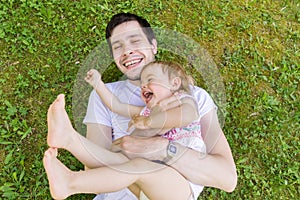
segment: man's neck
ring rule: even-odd
[[[130,80],[128,79],[129,82],[134,85],[140,87],[140,80],[134,80],[136,81]]]

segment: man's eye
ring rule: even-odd
[[[121,46],[114,46],[113,49],[116,50],[121,48]]]
[[[137,43],[141,40],[133,40],[132,43]]]

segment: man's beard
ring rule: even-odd
[[[135,70],[129,71],[126,75],[127,79],[133,81],[141,80],[140,79],[140,75],[141,69],[137,69]]]
[[[126,74],[127,79],[133,81],[141,80],[140,79],[140,75],[131,76],[127,76]]]

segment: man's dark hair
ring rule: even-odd
[[[147,20],[141,17],[134,14],[128,13],[121,13],[114,15],[109,22],[106,28],[106,38],[108,42],[111,51],[111,44],[109,38],[110,38],[115,27],[125,22],[133,21],[137,21],[141,27],[147,38],[150,44],[152,44],[152,40],[155,39],[155,35],[150,25]]]

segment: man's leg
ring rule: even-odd
[[[102,167],[85,171],[75,172],[71,171],[56,158],[57,152],[57,148],[51,148],[46,151],[43,160],[49,181],[51,196],[56,199],[64,199],[73,194],[80,193],[99,193],[116,191],[124,188],[133,183],[137,183],[149,198],[155,200],[188,200],[191,194],[191,191],[188,182],[177,172],[172,168],[163,166],[159,169],[157,169],[159,164],[142,159],[135,159],[127,162],[115,167],[119,170],[107,167]]]
[[[58,95],[57,99],[51,104],[48,110],[47,117],[48,127],[48,131],[47,142],[50,147],[60,148],[64,148],[70,152],[80,161],[86,166],[90,168],[94,168],[99,167],[104,165],[119,164],[126,162],[129,159],[121,153],[114,153],[98,146],[93,143],[75,131],[65,110],[65,102],[64,95]]]

